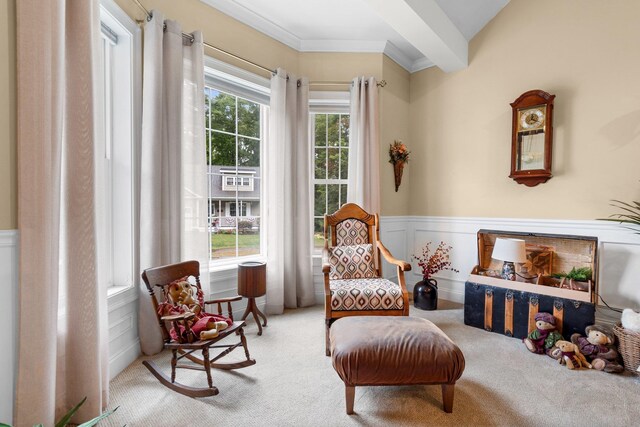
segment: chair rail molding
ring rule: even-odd
[[[407,290],[412,291],[413,285],[422,278],[415,261],[410,259],[412,254],[417,253],[424,244],[429,241],[437,242],[444,241],[452,246],[451,259],[453,265],[460,273],[448,271],[441,273],[437,276],[440,297],[455,302],[464,303],[464,284],[471,270],[477,263],[477,231],[481,229],[490,229],[512,231],[597,236],[599,241],[598,291],[604,301],[614,308],[628,308],[640,309],[640,293],[638,288],[637,279],[640,275],[640,237],[628,229],[616,223],[602,221],[465,217],[409,216],[382,216],[381,221],[381,238],[394,253],[412,263],[413,269],[407,275]],[[606,309],[604,305],[599,305],[596,314],[598,321],[611,323],[619,320],[619,314]],[[384,265],[385,278],[394,273],[390,265]]]
[[[13,424],[13,410],[15,394],[15,376],[17,369],[17,346],[18,324],[17,314],[18,298],[18,249],[19,235],[17,230],[0,230],[0,282],[5,287],[8,297],[0,299],[0,326],[0,342],[8,343],[8,349],[0,353],[0,378],[4,379],[0,383],[0,423]]]

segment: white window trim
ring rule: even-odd
[[[137,148],[139,144],[141,132],[142,72],[142,41],[140,27],[112,0],[100,0],[100,20],[119,36],[117,37],[130,46],[126,52],[118,53],[118,55],[128,55],[130,67],[126,72],[128,76],[127,94],[131,107],[123,110],[114,105],[114,121],[125,120],[129,122],[130,134],[118,135],[117,128],[112,138],[125,138],[130,141],[130,163],[121,165],[131,170],[130,218],[124,220],[131,229],[130,252],[130,273],[129,270],[107,288],[110,309],[120,305],[123,300],[137,299],[137,273],[139,269],[137,251],[137,243],[134,232],[138,227],[137,213],[138,205],[138,195],[135,188],[135,172],[134,168],[137,163]],[[108,156],[109,145],[105,149]],[[118,113],[125,116],[117,117]]]
[[[205,85],[214,87],[234,95],[268,106],[270,101],[270,79],[255,74],[206,55],[204,60],[205,76]],[[261,255],[254,255],[217,260],[210,260],[208,270],[212,273],[229,272],[237,269],[237,265],[247,261],[266,261],[266,238],[260,238],[260,249]],[[261,153],[265,153],[265,142],[267,138],[268,122],[268,108],[261,108],[261,144],[260,148]],[[261,222],[261,237],[266,236],[266,229],[265,212],[265,204],[261,199],[259,215]],[[264,179],[260,179],[260,193],[264,198],[265,194]],[[212,284],[214,280],[212,275]]]

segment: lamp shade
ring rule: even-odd
[[[520,239],[497,238],[493,249],[492,258],[499,260],[517,263],[523,263],[527,260],[526,256],[525,241]]]

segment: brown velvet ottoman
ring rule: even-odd
[[[401,316],[359,316],[339,319],[331,327],[330,334],[332,365],[345,384],[347,414],[352,414],[355,394],[355,386],[411,385],[424,384],[441,384],[444,412],[452,413],[455,384],[462,374],[465,366],[464,356],[459,348],[433,323],[425,319]]]

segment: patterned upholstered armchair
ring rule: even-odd
[[[369,214],[356,204],[349,203],[344,205],[332,215],[325,215],[324,224],[325,245],[323,250],[322,269],[324,276],[326,331],[326,355],[330,354],[329,330],[333,321],[342,317],[369,315],[394,316],[407,316],[409,312],[408,294],[405,284],[404,272],[411,269],[410,264],[394,258],[388,250],[379,240],[379,219],[377,214]],[[384,256],[385,260],[397,267],[398,284],[382,278],[380,253]]]

